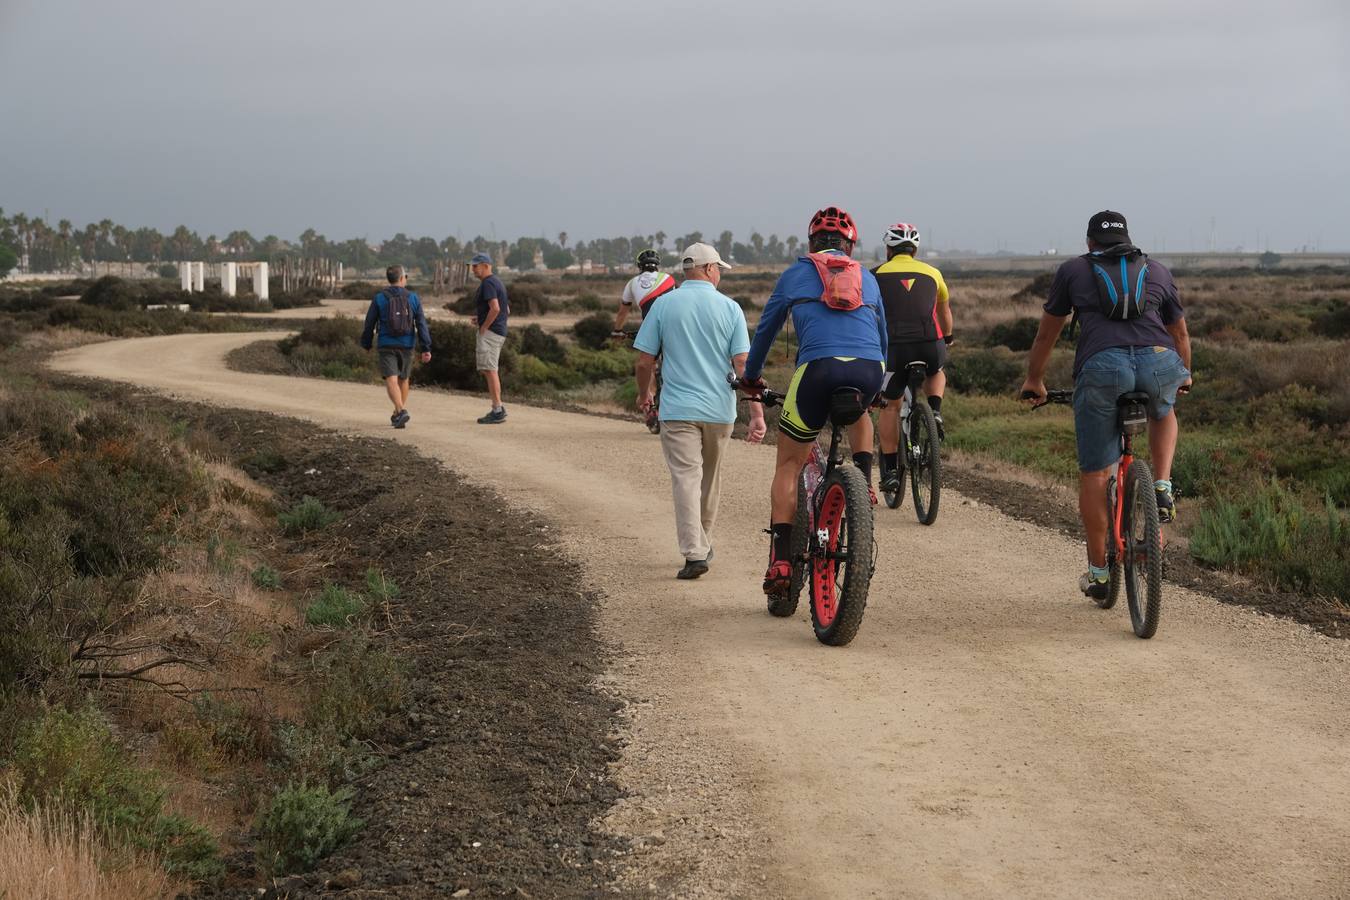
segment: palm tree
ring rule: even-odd
[[[567,245],[568,239],[568,235],[566,231],[561,231],[558,235],[558,241],[561,247],[565,250]]]

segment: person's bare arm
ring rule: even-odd
[[[1022,392],[1032,392],[1036,398],[1044,398],[1046,394],[1044,375],[1054,346],[1067,322],[1068,316],[1057,316],[1047,312],[1043,315],[1029,355],[1028,375],[1022,387]]]
[[[936,308],[939,326],[940,326],[944,335],[951,335],[953,332],[953,318],[950,306],[950,302],[943,302],[938,304]]]
[[[645,412],[650,405],[654,395],[654,377],[656,365],[656,356],[645,352],[640,352],[635,368],[638,391],[637,406]]]
[[[756,400],[750,400],[748,428],[745,440],[751,444],[761,443],[767,431],[763,404]],[[748,353],[736,354],[730,360],[737,379],[743,378]]]
[[[500,301],[496,298],[489,300],[488,313],[479,324],[479,332],[484,335],[489,331],[490,327],[500,313]]]
[[[1191,344],[1185,319],[1184,317],[1164,326],[1176,345],[1177,352],[1187,369],[1191,369]],[[1182,386],[1188,389],[1193,382],[1193,376],[1187,378]]]
[[[613,331],[617,333],[621,331],[631,311],[631,305],[626,303],[621,303],[614,322]]]

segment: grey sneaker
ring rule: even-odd
[[[1082,593],[1095,601],[1105,600],[1109,592],[1109,578],[1098,580],[1092,578],[1091,573],[1085,573],[1080,577],[1079,586]]]
[[[507,417],[506,409],[503,407],[497,410],[491,411],[485,415],[477,419],[477,424],[498,424],[503,423]]]
[[[1159,513],[1159,519],[1160,523],[1169,523],[1175,520],[1175,501],[1173,491],[1159,488],[1155,486],[1155,491]]]
[[[710,570],[706,560],[687,560],[685,564],[675,577],[681,580],[691,580],[696,579]]]

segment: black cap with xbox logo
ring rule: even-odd
[[[1108,209],[1095,214],[1090,218],[1087,228],[1087,237],[1102,245],[1130,244],[1126,220],[1122,214]]]

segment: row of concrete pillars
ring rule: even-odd
[[[236,296],[240,266],[247,270],[246,277],[251,277],[254,293],[261,302],[269,299],[269,266],[268,262],[246,263],[227,262],[220,264],[221,292],[225,296]],[[181,262],[179,266],[181,289],[185,292],[204,292],[205,274],[205,262]]]

